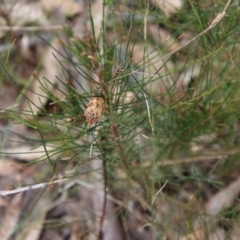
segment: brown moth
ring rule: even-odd
[[[107,105],[105,102],[104,98],[100,97],[92,97],[89,101],[85,110],[84,115],[89,125],[91,125],[95,124],[100,121],[103,114],[106,110],[107,109]]]

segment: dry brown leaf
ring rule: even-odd
[[[205,240],[206,238],[206,232],[212,230],[214,225],[216,225],[214,217],[220,212],[223,208],[230,207],[230,206],[234,200],[234,199],[240,192],[240,178],[238,178],[238,179],[222,190],[213,196],[206,204],[206,213],[207,215],[205,220],[205,224],[198,220],[195,221],[194,226],[194,231],[186,236],[179,238],[182,240]],[[215,231],[212,235],[213,236],[215,235]],[[204,227],[207,226],[208,230]]]
[[[40,3],[41,2],[23,3],[14,1],[12,4],[10,1],[6,1],[6,5],[5,7],[9,13],[9,17],[13,26],[22,26],[27,23],[32,22],[37,23],[40,25],[47,25],[48,23],[46,16],[42,10]]]
[[[237,221],[233,223],[233,226],[231,231],[231,235],[230,239],[233,240],[240,240],[240,233],[239,222]]]
[[[41,4],[44,10],[48,12],[55,11],[57,10],[55,9],[60,9],[66,17],[67,16],[73,16],[78,14],[82,12],[84,8],[83,4],[79,2],[77,2],[73,0],[67,0],[69,1],[63,0],[40,0]]]
[[[133,61],[137,64],[141,66],[143,64],[143,60],[144,58],[146,64],[145,68],[143,72],[145,81],[147,81],[146,88],[146,89],[149,93],[151,91],[155,94],[166,94],[168,90],[168,88],[174,84],[173,79],[173,73],[172,75],[174,64],[170,61],[166,61],[159,51],[155,49],[150,45],[147,46],[147,51],[145,51],[145,46],[142,44],[135,44],[133,50]],[[129,48],[132,49],[132,47]]]
[[[224,189],[223,189],[212,197],[208,202],[206,205],[207,213],[211,215],[212,216],[216,216],[222,209],[226,207],[230,207],[230,206],[234,200],[234,199],[240,192],[240,177],[232,183]]]
[[[22,168],[16,165],[17,164],[16,161],[14,161],[10,159],[9,160],[5,160],[4,162],[3,159],[0,163],[0,176],[7,176],[11,174],[15,174]]]
[[[42,88],[42,84],[49,90],[53,92],[53,94],[56,98],[61,99],[65,97],[64,92],[67,96],[67,91],[66,87],[64,83],[68,80],[69,75],[65,71],[65,75],[63,72],[63,69],[59,62],[62,61],[62,63],[68,70],[68,66],[66,66],[64,57],[66,54],[61,43],[58,38],[54,38],[49,45],[53,46],[48,48],[45,52],[37,47],[35,55],[31,56],[31,53],[29,53],[29,46],[21,47],[20,51],[26,50],[23,55],[27,59],[32,62],[36,59],[41,59],[41,56],[45,56],[42,60],[43,65],[40,71],[36,75],[36,77],[31,77],[30,82],[32,81],[31,91],[28,91],[26,94],[30,101],[23,103],[22,109],[28,111],[32,111],[35,113],[39,112],[43,106],[47,103],[48,99],[47,95]],[[51,2],[43,0],[42,3],[47,9],[51,9],[60,5],[67,12],[73,14],[82,12],[84,14],[75,19],[76,24],[73,24],[73,30],[74,36],[82,37],[87,34],[91,32],[91,24],[88,10],[86,12],[87,2],[81,4],[73,1],[62,1],[60,0]],[[102,23],[102,17],[103,1],[91,1],[91,11],[93,16],[95,37],[99,36]],[[72,71],[71,73],[73,76],[77,75],[77,80],[87,91],[88,85],[85,83],[87,79],[82,79],[76,71],[76,70],[70,67]],[[61,41],[67,42],[65,36],[61,36]],[[58,77],[63,83],[62,83],[56,78]],[[44,78],[48,79],[50,83],[46,80]],[[72,10],[77,11],[73,13]],[[59,51],[62,54],[58,54]],[[72,84],[78,86],[78,84]],[[34,79],[37,78],[38,80]]]
[[[149,24],[148,26],[148,30],[149,30],[153,38],[156,43],[156,44],[160,44],[160,43],[170,51],[168,52],[170,52],[174,51],[180,47],[180,45],[178,41],[174,38],[168,30],[161,28],[156,24]]]
[[[120,225],[119,220],[114,209],[114,204],[107,199],[105,212],[102,227],[100,222],[95,220],[101,219],[102,217],[104,202],[104,194],[107,194],[104,184],[103,180],[104,178],[102,166],[102,160],[96,158],[96,159],[90,162],[92,170],[92,178],[94,182],[94,191],[88,192],[91,194],[87,197],[92,203],[92,212],[87,212],[84,214],[93,214],[95,223],[93,224],[91,220],[89,223],[89,229],[93,228],[96,235],[97,236],[101,228],[104,238],[104,240],[110,240],[112,239],[121,240],[125,239],[124,234]],[[96,151],[92,152],[92,156],[98,156],[99,153]]]
[[[45,229],[41,235],[41,239],[58,240],[63,240],[65,239],[64,236],[59,236],[61,235],[52,229]]]
[[[14,108],[15,101],[17,98],[18,94],[16,89],[14,85],[10,82],[4,81],[1,86],[0,93],[0,108],[2,112],[3,110],[1,109],[6,109],[8,108],[13,110],[17,108],[15,106]]]
[[[180,240],[205,240],[206,236],[205,233],[206,235],[205,229],[204,227],[200,227],[192,233],[187,235],[188,236],[181,237]]]
[[[66,82],[66,77],[63,72],[64,71],[58,61],[64,60],[62,56],[58,52],[58,51],[62,52],[62,47],[60,43],[58,38],[54,38],[51,43],[51,45],[57,51],[55,51],[49,46],[43,58],[43,65],[40,71],[36,76],[32,76],[32,89],[26,93],[27,96],[32,102],[26,101],[23,104],[22,109],[28,111],[32,111],[35,113],[39,112],[42,108],[47,103],[48,99],[47,94],[43,88],[45,88],[52,92],[59,100],[66,96],[61,92],[66,92],[66,86],[59,81],[58,78],[62,80],[60,81]]]
[[[0,207],[6,207],[7,206],[7,202],[5,198],[1,196],[0,197]]]
[[[91,1],[91,15],[93,16],[93,20],[95,36],[98,38],[99,37],[102,25],[103,17],[103,11],[104,1],[102,0],[94,0],[96,1]],[[88,23],[88,29],[91,29],[91,23],[90,18],[89,16]],[[105,11],[107,10],[105,5]],[[92,30],[89,31],[92,32]],[[106,18],[106,13],[105,16]]]
[[[22,231],[18,235],[16,238],[16,240],[23,240],[21,239],[28,240],[38,240],[41,233],[42,232],[43,224],[45,220],[47,214],[48,208],[48,206],[51,200],[48,198],[46,194],[45,194],[39,199],[34,207],[34,211],[25,219],[24,218],[25,226]],[[30,192],[26,194],[32,194],[34,193]],[[32,204],[30,203],[29,203],[30,205]]]
[[[18,194],[14,196],[13,197],[7,207],[5,215],[1,225],[0,232],[0,239],[3,240],[11,239],[11,235],[13,234],[15,229],[16,229],[21,212],[21,208],[22,204],[23,194]]]
[[[215,140],[216,136],[216,134],[214,133],[210,133],[208,134],[204,134],[197,137],[193,139],[192,140],[190,144],[191,150],[194,153],[198,152],[204,149],[205,146],[210,144]]]
[[[170,17],[171,14],[175,13],[180,10],[183,6],[183,1],[181,0],[151,0],[152,3],[164,12],[167,17]]]
[[[218,229],[213,232],[215,233],[210,234],[209,239],[214,240],[226,240],[226,235],[224,230],[220,228],[216,228]],[[232,237],[231,240],[233,240]]]
[[[94,29],[95,36],[97,39],[100,35],[101,28],[103,19],[103,14],[102,14],[104,3],[103,5],[103,0],[92,0],[91,3],[90,1],[91,5],[90,8],[88,5],[88,1],[85,1],[85,7],[81,13],[81,15],[75,19],[75,23],[73,27],[73,29],[74,37],[81,38],[85,36],[92,35],[92,24],[88,9],[87,12],[86,9],[87,8],[92,11],[91,12]],[[106,10],[106,5],[105,7],[105,12]]]
[[[8,149],[9,148],[4,149],[6,157],[14,158],[20,160],[26,161],[30,161],[41,157],[45,156],[46,154],[45,148],[42,146],[33,149],[32,146],[21,146],[19,147],[15,147],[13,150],[12,148]],[[48,151],[54,150],[54,147],[52,147],[46,146],[47,151],[50,152]]]

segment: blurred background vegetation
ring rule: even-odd
[[[138,1],[59,0],[23,1],[3,1],[0,5],[0,68],[1,76],[0,113],[1,119],[0,205],[1,239],[93,239],[116,240],[126,239],[147,240],[151,239],[186,240],[240,239],[239,216],[240,171],[239,160],[240,115],[239,104],[239,1],[221,1],[164,0]],[[89,117],[94,119],[95,124],[89,124]]]

